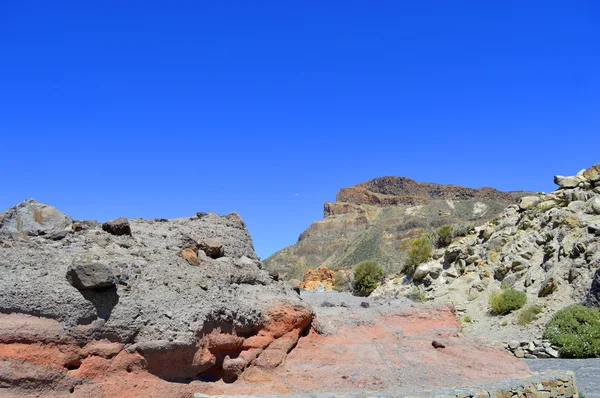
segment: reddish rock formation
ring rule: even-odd
[[[303,280],[300,284],[299,287],[303,289],[312,290],[316,289],[321,284],[326,290],[333,290],[333,283],[335,272],[330,270],[324,265],[314,269],[307,269],[304,274]]]

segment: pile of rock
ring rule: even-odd
[[[536,359],[559,358],[560,356],[557,347],[553,346],[549,341],[545,340],[521,341],[514,340],[503,344],[506,349],[518,358],[532,359]]]

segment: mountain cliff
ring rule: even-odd
[[[281,250],[265,260],[265,265],[272,271],[282,274],[288,279],[301,278],[305,269],[323,265],[335,269],[354,266],[364,260],[376,260],[389,272],[401,272],[405,257],[401,242],[422,232],[448,224],[458,225],[464,230],[484,223],[498,215],[509,205],[516,202],[525,192],[502,192],[492,188],[473,189],[460,186],[418,182],[405,177],[380,177],[339,191],[335,202],[324,202],[324,219],[315,222],[300,235],[297,243]]]

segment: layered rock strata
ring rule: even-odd
[[[29,391],[58,395],[94,391],[96,381],[120,373],[142,372],[167,381],[235,381],[248,367],[271,368],[281,363],[311,322],[312,309],[282,282],[274,281],[255,254],[251,239],[241,218],[235,213],[224,216],[200,213],[188,218],[168,220],[119,219],[102,225],[94,222],[78,221],[50,206],[31,199],[3,212],[0,221],[0,387],[14,396]]]

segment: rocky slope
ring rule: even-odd
[[[247,368],[270,369],[280,364],[312,321],[312,310],[295,292],[281,282],[273,280],[256,256],[251,239],[241,218],[235,213],[224,216],[200,213],[188,218],[168,220],[118,219],[101,225],[92,221],[75,221],[54,207],[29,199],[0,214],[0,384],[0,395],[11,396],[34,394],[82,396],[102,396],[108,384],[131,373],[141,374],[154,379],[189,383],[193,380],[232,382]],[[165,396],[176,396],[164,389]]]
[[[456,186],[417,182],[405,177],[384,177],[339,190],[335,203],[326,202],[324,206],[324,219],[313,223],[299,238],[297,243],[278,252],[264,261],[269,270],[285,275],[287,279],[296,278],[301,279],[305,269],[324,265],[331,269],[351,267],[365,260],[376,260],[389,272],[401,272],[404,262],[404,251],[399,244],[402,240],[415,236],[422,229],[428,230],[446,224],[480,225],[501,213],[508,205],[516,202],[525,192],[503,192],[490,188],[474,189]]]
[[[413,275],[401,275],[390,279],[373,293],[373,297],[386,298],[404,296],[418,288],[436,302],[454,302],[464,319],[473,319],[472,323],[464,322],[465,330],[469,333],[506,341],[540,338],[542,327],[557,310],[573,303],[584,303],[597,306],[600,300],[600,163],[573,176],[555,176],[554,181],[560,187],[554,192],[523,197],[517,205],[511,205],[501,214],[444,250],[436,252],[433,259],[417,267]],[[517,324],[518,311],[506,316],[492,316],[489,311],[488,302],[491,292],[499,290],[502,283],[527,293],[529,305],[540,305],[543,309],[539,318],[526,327]]]

